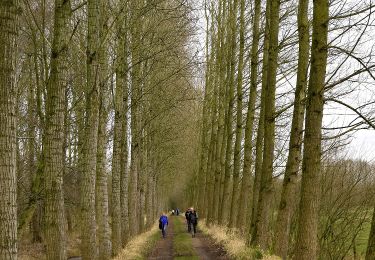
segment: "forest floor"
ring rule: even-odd
[[[230,259],[222,247],[214,243],[211,238],[205,235],[198,230],[198,232],[194,238],[187,231],[185,221],[183,217],[171,216],[169,219],[169,225],[167,231],[167,236],[165,239],[161,238],[156,244],[147,259],[152,260],[160,259],[167,260],[171,259],[180,260],[187,259],[191,260],[195,259],[206,260],[228,260]]]

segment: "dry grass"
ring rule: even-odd
[[[281,260],[281,258],[274,256],[268,255],[260,250],[259,249],[251,248],[246,245],[245,239],[240,237],[236,232],[227,228],[215,225],[207,227],[203,219],[199,224],[200,229],[206,234],[213,238],[216,243],[222,245],[229,256],[234,259],[252,260],[256,259],[273,260]]]
[[[154,245],[159,237],[159,231],[158,226],[159,225],[155,224],[150,231],[141,234],[137,236],[129,242],[125,248],[120,252],[118,256],[113,259],[115,260],[132,260],[145,259],[146,256],[154,246]]]
[[[21,260],[42,260],[46,259],[45,256],[45,251],[42,243],[27,243],[23,242],[19,244],[18,259]]]

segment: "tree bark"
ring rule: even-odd
[[[0,4],[0,130],[1,134],[0,139],[0,198],[0,259],[9,260],[17,259],[17,190],[16,167],[16,119],[15,115],[16,109],[16,68],[15,64],[16,58],[16,46],[18,31],[18,1],[14,0],[12,1],[1,1]]]
[[[251,173],[252,159],[252,147],[253,131],[255,116],[255,107],[257,90],[258,68],[258,64],[259,56],[258,52],[260,36],[259,28],[261,8],[261,0],[254,0],[254,10],[253,31],[251,52],[250,77],[250,91],[249,95],[248,108],[246,120],[245,133],[244,156],[243,176],[242,181],[240,197],[239,202],[239,209],[241,210],[241,214],[237,214],[237,226],[241,228],[245,231],[245,228],[247,220],[246,218],[249,214],[250,209],[249,207],[250,195],[252,190],[251,187],[252,171]]]
[[[299,260],[310,259],[318,259],[317,249],[318,251],[318,220],[320,181],[321,159],[321,130],[323,113],[324,97],[324,88],[327,60],[327,42],[329,15],[329,5],[328,0],[316,0],[313,4],[313,29],[311,53],[311,60],[310,77],[308,89],[306,110],[304,148],[302,169],[301,198],[299,208],[298,231],[297,230],[296,250],[294,258]]]
[[[258,212],[258,204],[260,187],[261,179],[261,175],[263,160],[264,129],[265,119],[265,105],[266,89],[268,70],[269,44],[269,25],[267,24],[270,19],[270,1],[267,1],[266,12],[266,21],[264,37],[263,57],[262,78],[261,96],[259,117],[258,124],[256,144],[255,172],[253,189],[252,204],[250,219],[250,224],[249,235],[247,241],[248,244],[251,244],[256,233],[256,223]]]
[[[108,55],[105,49],[106,43],[105,37],[107,28],[107,10],[106,1],[101,0],[100,3],[101,8],[99,30],[99,37],[101,45],[98,49],[98,60],[100,68],[99,71],[100,97],[99,118],[98,133],[97,156],[96,181],[96,203],[97,211],[96,209],[97,224],[98,228],[97,231],[99,250],[99,259],[102,260],[110,259],[112,251],[110,226],[109,225],[108,176],[106,165],[107,136],[106,129],[108,118],[108,96],[108,81],[107,77],[108,69]]]
[[[113,255],[117,255],[122,247],[123,241],[122,234],[122,227],[126,223],[121,223],[123,214],[121,206],[122,198],[128,194],[121,193],[121,188],[124,183],[122,180],[122,169],[121,165],[124,154],[122,151],[123,148],[124,136],[126,137],[126,130],[123,132],[123,121],[127,111],[124,111],[124,93],[127,82],[125,68],[126,61],[125,44],[126,39],[124,24],[125,14],[118,19],[118,35],[119,39],[117,49],[116,78],[116,87],[114,101],[114,111],[115,115],[114,124],[113,145],[112,168],[112,233]]]
[[[130,235],[133,236],[139,233],[139,194],[138,190],[139,186],[138,180],[140,168],[139,167],[140,163],[139,162],[141,154],[140,144],[140,134],[139,115],[141,99],[140,90],[141,63],[140,58],[140,45],[141,29],[139,17],[140,11],[140,4],[138,0],[131,2],[132,18],[133,23],[130,30],[131,32],[131,54],[132,58],[131,83],[131,151],[129,185],[129,221]]]
[[[308,13],[308,0],[299,0],[298,21],[299,43],[299,52],[297,78],[293,114],[289,146],[289,151],[284,178],[280,204],[279,207],[275,231],[274,249],[275,253],[285,259],[287,256],[289,243],[290,223],[296,199],[295,195],[298,178],[298,173],[301,157],[301,152],[303,128],[303,122],[305,109],[304,100],[306,95],[307,77],[309,58],[309,36]]]
[[[244,55],[245,41],[245,0],[240,0],[240,13],[239,46],[239,59],[237,81],[237,108],[236,129],[233,164],[233,182],[232,197],[230,214],[229,223],[229,227],[232,228],[237,227],[237,215],[239,215],[239,211],[238,202],[240,194],[239,190],[240,184],[240,177],[241,155],[241,147],[243,131],[242,121],[243,119],[242,109],[243,105],[242,103],[243,95],[242,87],[243,83]],[[242,208],[240,214],[243,214]]]
[[[228,81],[227,80],[228,88],[228,93],[227,97],[228,109],[226,124],[227,138],[225,162],[224,181],[223,193],[222,198],[223,198],[221,208],[219,220],[219,224],[228,224],[230,211],[231,179],[231,165],[233,153],[233,119],[232,119],[234,103],[235,67],[236,60],[235,58],[236,46],[237,48],[236,40],[237,22],[238,0],[234,0],[234,1],[231,5],[228,18],[228,23],[230,27],[230,32],[228,35],[228,60],[229,58],[227,75]]]
[[[99,72],[100,74],[98,59],[99,27],[98,18],[99,20],[98,2],[94,0],[87,1],[88,18],[87,49],[87,82],[85,94],[86,96],[86,117],[85,134],[83,148],[83,159],[82,194],[81,212],[82,216],[82,240],[81,251],[83,260],[95,260],[97,257],[96,234],[95,201],[96,169],[97,162],[96,158],[97,152],[98,127],[99,121],[99,98],[100,94],[99,79]]]
[[[129,238],[129,181],[128,156],[128,110],[129,108],[128,103],[129,97],[128,84],[128,65],[127,61],[128,51],[128,44],[127,21],[127,16],[125,16],[125,32],[123,32],[123,40],[121,41],[122,49],[122,53],[120,61],[122,62],[121,66],[122,70],[119,72],[120,76],[119,80],[119,84],[121,84],[122,92],[122,98],[123,102],[119,101],[119,105],[122,105],[120,116],[121,118],[121,152],[120,160],[121,170],[121,174],[120,181],[121,185],[120,189],[121,203],[121,232],[122,244],[125,245]],[[127,10],[126,8],[125,15],[127,15]]]
[[[111,247],[111,236],[109,223],[108,196],[108,191],[107,174],[105,165],[106,163],[106,159],[105,155],[106,149],[107,137],[106,133],[107,117],[106,99],[102,94],[101,98],[101,102],[99,114],[98,139],[97,157],[96,180],[96,208],[97,208],[96,212],[98,229],[97,232],[98,236],[99,252],[99,259],[101,260],[110,259],[112,250]],[[101,86],[102,93],[105,93],[103,86]],[[101,80],[101,85],[107,84]]]
[[[55,18],[53,40],[51,53],[51,69],[49,81],[47,85],[46,110],[45,121],[44,153],[45,207],[45,234],[47,259],[55,259],[66,260],[66,222],[65,217],[63,189],[64,149],[64,127],[67,78],[68,65],[67,62],[68,55],[70,11],[70,1],[55,1]]]
[[[219,69],[219,73],[216,72],[215,76],[217,80],[217,84],[219,85],[218,100],[218,128],[217,133],[215,154],[214,163],[214,167],[213,171],[214,175],[213,206],[212,204],[213,212],[213,220],[217,221],[219,217],[220,199],[220,193],[221,181],[224,168],[222,166],[222,162],[225,155],[226,147],[226,134],[225,119],[227,107],[226,102],[226,88],[225,75],[226,77],[225,68],[225,51],[224,42],[225,35],[224,31],[225,11],[225,3],[220,0],[218,12],[218,30],[215,49],[217,50],[217,54],[216,65]]]
[[[264,250],[269,247],[270,237],[270,230],[271,204],[273,189],[273,178],[272,180],[274,153],[275,127],[275,100],[276,80],[278,49],[279,16],[280,0],[270,1],[269,42],[269,48],[267,80],[265,102],[265,114],[264,137],[264,146],[262,170],[258,204],[257,216],[254,235],[252,238],[252,245],[258,245]]]

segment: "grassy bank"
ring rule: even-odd
[[[122,250],[118,256],[113,259],[115,260],[141,260],[146,259],[147,256],[151,251],[160,237],[158,226],[159,225],[155,224],[150,231],[141,234],[137,236],[128,243],[126,247]]]
[[[269,260],[281,260],[281,258],[274,256],[269,255],[259,249],[255,249],[247,246],[244,238],[239,236],[234,232],[232,232],[228,229],[224,227],[213,225],[209,227],[205,225],[205,220],[201,220],[199,224],[199,229],[204,233],[211,237],[217,244],[223,246],[228,255],[233,259],[250,260],[260,259]]]

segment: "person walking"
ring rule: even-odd
[[[188,233],[192,232],[191,231],[190,218],[191,209],[189,208],[188,208],[185,213],[186,223],[187,223]]]
[[[167,237],[166,236],[166,231],[168,224],[168,218],[165,213],[162,213],[159,219],[159,229],[161,229],[163,238]]]
[[[191,228],[190,229],[192,233],[192,237],[195,237],[197,224],[198,222],[198,215],[196,211],[192,208],[191,207],[191,211],[189,215]]]

